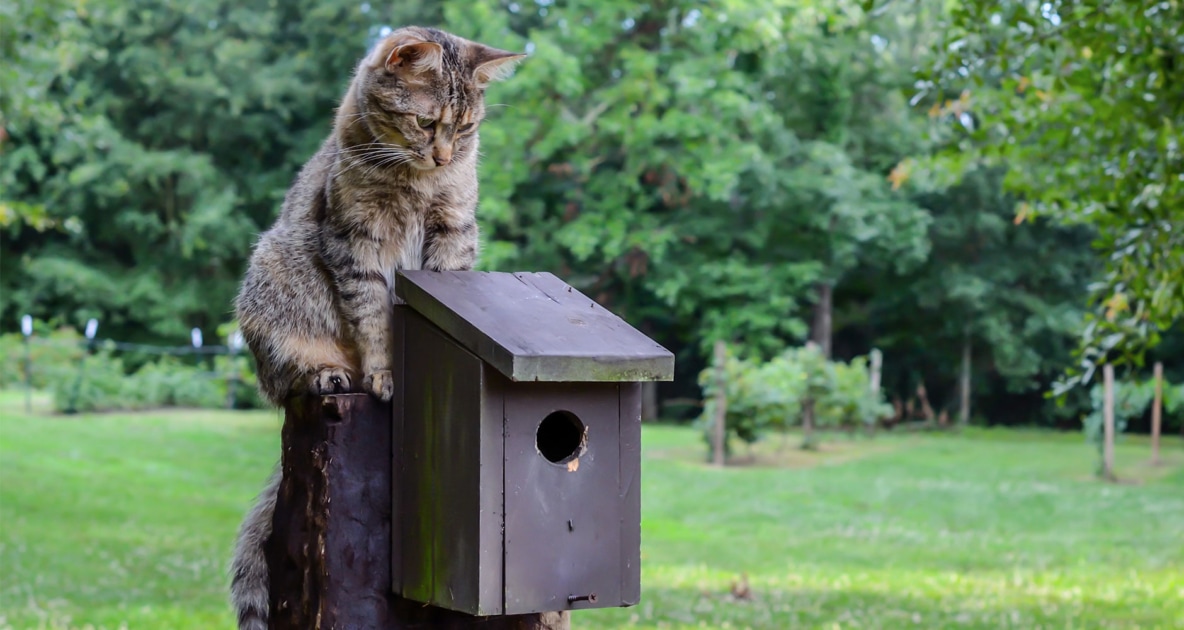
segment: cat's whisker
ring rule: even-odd
[[[364,179],[377,170],[383,168],[391,167],[407,163],[412,161],[414,156],[408,153],[394,153],[376,164],[362,175]]]
[[[362,165],[371,165],[362,175],[364,179],[379,169],[399,165],[413,160],[414,156],[403,148],[392,145],[388,145],[380,149],[372,149],[367,152],[344,156],[342,160],[350,164],[340,172],[339,176],[350,172]]]
[[[384,143],[368,143],[368,144],[340,149],[335,152],[337,155],[352,154],[374,150],[387,150],[385,149],[399,150],[403,148],[395,145]]]
[[[348,167],[338,173],[339,177],[347,174],[363,166],[369,166],[372,162],[365,159],[358,159],[351,161]],[[374,156],[377,159],[383,156]]]
[[[385,157],[388,154],[384,151],[375,149],[365,153],[360,153],[352,155],[342,156],[341,162],[347,166],[337,174],[339,176],[344,175],[355,169],[359,166],[369,164],[371,160]]]

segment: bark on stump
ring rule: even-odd
[[[391,592],[391,416],[389,408],[365,393],[302,398],[289,404],[282,434],[282,475],[273,522],[273,533],[264,549],[271,577],[270,602],[270,629],[275,630],[335,629],[340,630],[400,630],[406,628],[509,630],[568,630],[570,618],[566,612],[497,617],[476,617],[400,598]]]

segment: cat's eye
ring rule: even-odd
[[[458,130],[461,133],[466,133],[471,131],[475,128],[475,123],[469,123],[460,127]]]
[[[417,116],[416,119],[417,123],[421,128],[426,129],[430,129],[435,126],[436,120],[422,116]]]

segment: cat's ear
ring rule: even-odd
[[[520,53],[515,53],[477,44],[471,52],[474,67],[473,78],[478,87],[483,89],[493,82],[503,80],[511,75],[517,63],[528,55]]]
[[[439,44],[432,42],[417,42],[393,47],[386,59],[385,64],[386,70],[394,74],[422,74],[439,72],[442,66],[443,50]]]

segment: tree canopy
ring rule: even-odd
[[[1184,312],[1184,237],[1179,229],[1184,218],[1184,166],[1181,143],[1184,118],[1184,21],[1179,2],[1024,1],[986,2],[976,0],[953,5],[929,87],[944,96],[932,100],[934,116],[945,119],[955,152],[945,154],[956,170],[984,161],[1007,166],[1006,187],[1019,196],[1018,218],[1045,216],[1064,223],[1089,225],[1096,230],[1096,246],[1106,270],[1092,290],[1093,311],[1088,315],[1077,363],[1064,386],[1091,379],[1094,367],[1104,361],[1136,361]],[[964,90],[966,96],[951,103],[942,101],[950,90]]]
[[[1117,8],[1015,3],[858,3],[845,0],[664,0],[642,4],[618,0],[416,1],[396,3],[131,0],[20,0],[0,10],[0,328],[11,329],[22,313],[73,326],[100,316],[106,334],[130,341],[175,340],[195,326],[212,333],[231,318],[230,303],[255,236],[269,225],[294,174],[323,138],[354,65],[386,28],[420,22],[529,55],[514,78],[489,90],[490,118],[482,127],[481,209],[486,269],[554,271],[679,353],[679,378],[668,394],[698,395],[695,381],[711,343],[724,338],[743,356],[771,358],[812,337],[825,352],[848,358],[884,347],[886,383],[903,393],[923,379],[936,392],[951,391],[964,346],[973,346],[977,393],[1007,406],[1052,382],[1081,331],[1108,350],[1115,330],[1150,336],[1180,309],[1178,236],[1169,229],[1178,205],[1177,27],[1157,22],[1174,4],[1129,18]],[[1099,318],[1081,325],[1089,282],[1101,279]],[[1106,275],[1089,247],[1096,238]]]

